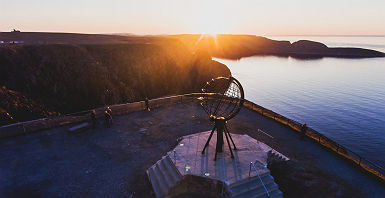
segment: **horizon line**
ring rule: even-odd
[[[324,37],[322,36],[329,37],[385,37],[385,34],[333,34],[259,34],[239,33],[219,33],[216,35],[246,35],[267,36],[311,36]],[[89,34],[110,35],[129,34],[133,35],[148,36],[155,35],[153,36],[160,35],[176,35],[191,34],[191,35],[198,34],[196,35],[202,34],[206,34],[204,33],[165,33],[153,34],[149,34],[126,32],[115,32],[107,33],[99,32],[101,33],[80,32],[71,32],[51,31],[53,32],[47,31],[20,31],[20,33],[53,33],[84,34]],[[10,33],[13,31],[0,31],[0,33]]]

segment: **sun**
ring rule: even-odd
[[[223,9],[216,7],[216,5],[211,5],[207,1],[204,6],[199,9],[194,16],[194,21],[193,28],[195,29],[195,33],[209,35],[223,34],[227,32],[228,25],[227,23],[229,20],[229,15],[226,14]]]
[[[222,32],[222,27],[221,27],[217,24],[214,22],[206,21],[202,21],[198,28],[198,32],[201,34],[209,35],[214,36],[217,34],[223,33]]]
[[[196,28],[197,33],[214,36],[217,34],[220,34],[225,33],[225,25],[222,21],[208,18],[206,18],[199,21]]]

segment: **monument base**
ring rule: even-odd
[[[155,191],[156,188],[163,188],[162,193],[155,192],[157,197],[164,197],[170,192],[181,192],[177,185],[183,183],[183,178],[188,178],[185,176],[191,176],[202,177],[211,180],[215,183],[224,183],[222,195],[228,193],[230,197],[244,197],[249,193],[255,195],[267,195],[279,197],[282,195],[270,174],[270,170],[266,168],[268,152],[272,152],[280,156],[285,160],[289,159],[267,145],[254,139],[247,135],[232,134],[235,145],[237,145],[237,150],[233,150],[234,158],[231,158],[231,154],[227,147],[223,147],[223,152],[217,154],[217,160],[214,161],[216,146],[216,142],[212,140],[207,147],[203,155],[201,152],[211,131],[189,135],[184,137],[174,150],[168,152],[167,160],[173,162],[167,165],[173,165],[175,169],[168,168],[161,165],[165,163],[161,160],[151,167],[147,173]],[[171,184],[166,183],[171,177],[167,176],[168,170],[177,170],[177,173],[172,173],[180,176],[178,181]],[[156,174],[160,177],[156,177],[155,171],[159,171],[162,173]],[[212,138],[216,139],[216,133],[214,133]],[[166,171],[161,171],[162,166]],[[195,185],[193,182],[188,185]],[[249,166],[252,161],[253,166]]]

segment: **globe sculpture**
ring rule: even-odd
[[[226,125],[227,121],[228,121],[237,115],[243,105],[244,99],[244,91],[239,81],[232,77],[218,77],[206,83],[202,90],[202,96],[198,99],[201,100],[201,105],[206,113],[210,116],[210,120],[214,122],[214,126],[206,143],[202,151],[203,155],[215,131],[217,131],[217,137],[215,157],[214,160],[218,159],[217,158],[217,153],[223,152],[223,134],[225,135],[229,149],[231,153],[231,158],[234,158],[233,152],[230,144],[229,139],[230,139],[232,143],[235,151],[236,147],[232,138]]]

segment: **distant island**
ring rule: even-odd
[[[297,58],[317,58],[328,57],[351,58],[362,58],[385,57],[385,53],[369,49],[357,48],[328,47],[324,44],[318,42],[305,40],[301,40],[291,43],[288,41],[282,41],[272,40],[261,36],[249,35],[219,35],[213,36],[207,35],[202,37],[201,35],[175,35],[171,36],[179,39],[191,49],[201,48],[209,51],[209,52],[213,57],[233,59],[238,59],[245,57],[260,55],[289,56]]]

